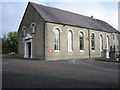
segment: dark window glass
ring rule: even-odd
[[[54,50],[60,50],[60,33],[59,29],[55,29],[54,34],[55,41],[54,46]]]
[[[82,31],[80,34],[80,50],[84,50],[84,35]]]
[[[95,36],[93,32],[91,35],[91,50],[95,50]]]

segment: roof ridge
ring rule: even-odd
[[[45,5],[32,2],[29,2],[37,5],[45,6],[44,7],[56,9],[62,11],[74,14],[78,15],[91,19],[103,21],[103,20],[98,19],[96,18],[92,18],[88,16],[77,13],[67,10],[61,9],[58,8]]]
[[[116,32],[117,30],[105,21],[98,19],[89,17],[89,16],[82,15],[78,13],[72,12],[67,10],[61,9],[55,7],[47,6],[45,5],[32,2],[28,2],[33,6],[34,6],[34,7],[37,11],[44,19],[45,21],[62,24],[77,26],[86,28],[91,29],[100,30],[110,32]],[[67,13],[67,17],[66,15]]]

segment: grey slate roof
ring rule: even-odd
[[[95,19],[81,15],[74,13],[68,11],[62,10],[55,8],[42,5],[30,2],[31,4],[42,17],[45,21],[49,22],[62,24],[75,26],[80,27],[91,29],[97,30],[101,31],[110,32],[118,33],[118,31],[107,23],[101,20]]]

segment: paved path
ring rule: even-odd
[[[10,57],[12,58],[6,57],[8,58],[3,58],[3,88],[117,88],[118,86],[118,63],[97,61],[93,59],[69,60],[50,61],[38,60],[31,60],[16,58]]]

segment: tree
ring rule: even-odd
[[[5,54],[9,53],[9,46],[6,36],[4,34],[4,37],[2,39],[2,53]]]
[[[10,52],[13,52],[17,53],[18,45],[18,33],[16,32],[9,32],[7,36],[8,36],[8,40]]]
[[[7,54],[13,52],[17,53],[18,45],[18,40],[17,42],[18,38],[18,33],[16,32],[9,32],[7,36],[7,39],[5,35],[4,36],[2,39],[2,52],[3,54]]]

